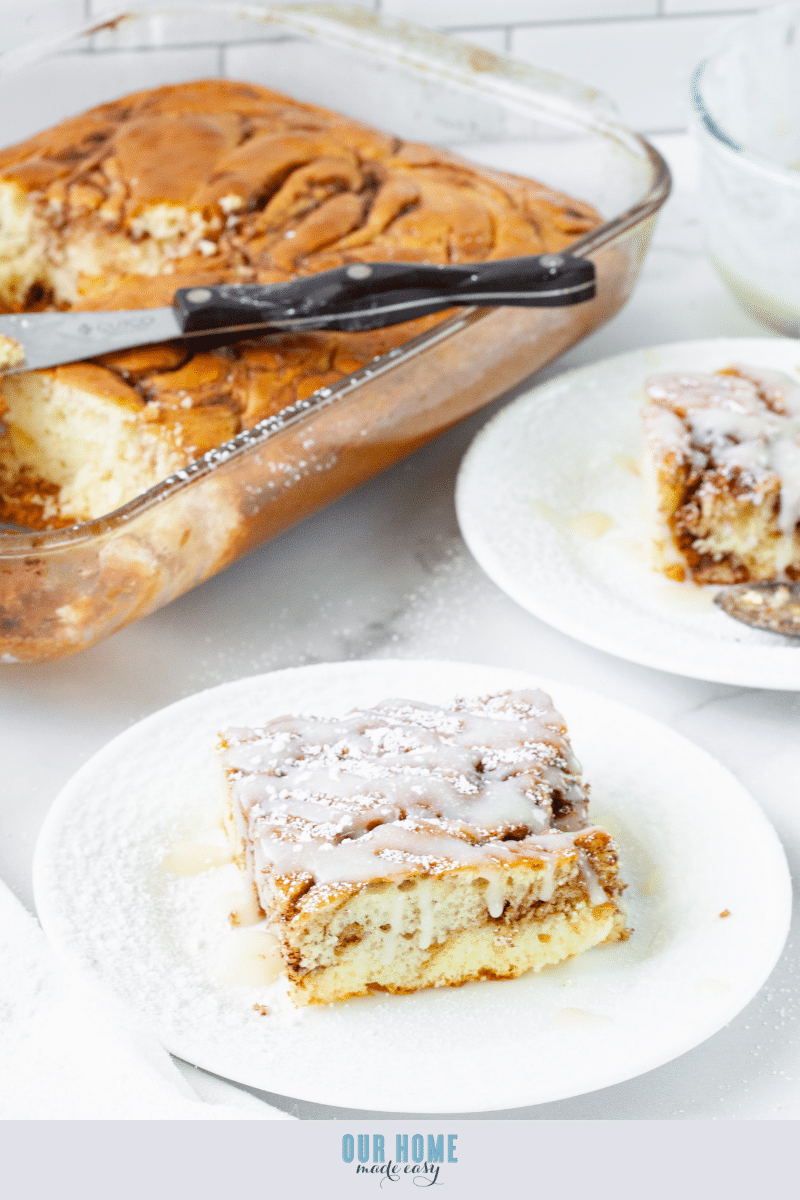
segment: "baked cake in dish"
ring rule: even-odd
[[[169,305],[176,288],[224,283],[278,282],[358,261],[470,262],[561,250],[602,220],[594,208],[530,180],[470,164],[456,155],[393,137],[343,116],[250,84],[214,79],[136,93],[77,116],[0,153],[0,307],[12,312],[46,308],[123,309]],[[0,463],[0,518],[43,529],[106,514],[215,445],[348,374],[444,318],[440,314],[375,334],[272,337],[212,353],[193,353],[181,344],[113,355],[81,365],[10,376],[4,381]]]
[[[379,992],[403,993],[483,979],[507,979],[552,964],[594,946],[629,936],[618,900],[621,889],[615,842],[607,831],[587,821],[588,794],[561,718],[544,692],[527,689],[439,706],[395,699],[333,719],[284,715],[254,729],[229,729],[218,739],[231,833],[237,857],[281,946],[293,1002],[298,1006]]]
[[[700,584],[732,584],[778,579],[800,579],[800,385],[781,373],[737,364],[712,374],[688,371],[657,375],[647,381],[648,404],[644,410],[645,478],[653,521],[656,565],[674,580],[689,578]]]

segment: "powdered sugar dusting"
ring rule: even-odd
[[[545,692],[528,690],[456,701],[445,707],[404,700],[381,701],[376,707],[333,718],[282,716],[254,730],[232,729],[222,734],[220,752],[232,803],[248,849],[255,855],[250,864],[257,887],[268,872],[309,872],[316,882],[357,881],[421,870],[441,869],[461,863],[498,865],[533,855],[544,859],[572,845],[575,833],[587,829],[587,794],[562,721]]]
[[[355,662],[286,671],[230,684],[182,701],[135,726],[109,745],[80,771],[52,808],[38,849],[35,878],[37,906],[49,937],[82,971],[130,1000],[170,1050],[190,1062],[254,1086],[327,1103],[394,1111],[474,1111],[550,1100],[617,1082],[681,1053],[726,1023],[758,989],[781,947],[790,896],[783,857],[763,815],[729,774],[685,740],[628,709],[558,684],[545,684],[564,713],[593,789],[593,809],[620,844],[621,869],[627,881],[626,907],[637,936],[535,976],[394,997],[373,997],[295,1011],[283,1004],[281,988],[221,983],[230,950],[242,934],[227,922],[230,894],[242,888],[237,870],[229,864],[192,877],[166,876],[159,865],[178,840],[222,844],[212,746],[216,729],[255,724],[287,711],[338,712],[377,704],[384,695],[414,695],[435,706],[455,695],[486,694],[541,685],[518,672],[450,663]],[[601,1027],[562,1028],[555,1016],[563,1009],[569,980],[569,1004],[609,1018]],[[699,993],[698,982],[710,978],[725,986]]]

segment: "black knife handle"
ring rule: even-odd
[[[562,253],[459,265],[430,265],[410,263],[356,263],[282,284],[252,285],[223,285],[182,289],[175,292],[174,305],[184,335],[271,329],[299,332],[316,329],[355,331],[388,326],[458,305],[548,307],[566,306],[592,299],[595,294],[595,271],[592,261]]]

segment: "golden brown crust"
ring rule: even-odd
[[[3,493],[0,502],[0,519],[10,525],[32,529],[53,528],[66,528],[74,522],[69,518],[49,513],[57,504],[60,489],[58,485],[35,477],[26,467],[16,475],[3,483]],[[3,601],[4,613],[8,611],[5,602],[15,596],[13,587],[9,598],[5,593],[6,589],[0,586],[0,595]]]
[[[135,93],[68,120],[0,153],[0,181],[27,205],[35,226],[30,246],[46,246],[41,263],[0,283],[0,302],[9,311],[48,307],[110,310],[168,305],[176,288],[230,282],[276,282],[363,260],[463,262],[559,250],[601,221],[590,206],[529,180],[473,165],[451,153],[400,140],[345,117],[250,84],[211,79]],[[443,319],[441,314],[375,334],[286,336],[187,358],[182,346],[126,352],[69,369],[91,393],[124,405],[163,431],[188,460],[320,388],[334,382]],[[38,528],[60,523],[52,506],[39,508]],[[0,518],[10,519],[8,503]]]
[[[265,271],[286,275],[324,269],[313,257],[337,242],[337,262],[351,261],[369,243],[370,255],[378,259],[419,252],[429,261],[464,261],[557,249],[600,222],[592,207],[524,178],[475,166],[453,154],[414,143],[404,143],[352,120],[253,85],[207,80],[135,94],[91,111],[6,150],[0,156],[0,178],[17,182],[38,203],[48,204],[63,228],[81,222],[108,231],[121,227],[140,237],[135,221],[145,207],[161,204],[189,207],[212,222],[205,250],[214,260],[195,264],[209,277],[221,281],[240,267],[249,278]],[[192,270],[194,263],[183,256],[175,268]]]
[[[142,400],[136,391],[121,379],[102,367],[91,362],[81,362],[61,366],[53,369],[53,374],[57,383],[84,391],[132,412],[138,414],[142,407]]]

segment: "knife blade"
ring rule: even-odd
[[[133,347],[180,338],[213,338],[233,341],[270,332],[303,332],[311,330],[361,331],[385,327],[456,306],[501,306],[550,307],[572,305],[595,297],[595,273],[592,261],[563,253],[458,265],[437,265],[406,263],[356,263],[285,283],[205,286],[177,290],[172,307],[106,312],[89,311],[25,313],[0,316],[0,374],[46,368]]]

